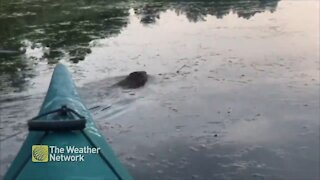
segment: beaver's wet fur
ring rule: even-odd
[[[148,79],[148,76],[146,72],[144,71],[136,71],[131,73],[127,76],[127,77],[116,84],[117,85],[123,88],[128,89],[132,89],[139,88],[143,86],[144,86]]]

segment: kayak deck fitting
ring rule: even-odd
[[[29,133],[18,154],[8,170],[4,177],[5,180],[19,179],[23,180],[40,179],[75,180],[82,180],[86,179],[93,180],[129,180],[133,179],[124,167],[119,161],[97,128],[88,109],[82,103],[70,74],[64,65],[58,64],[55,68],[47,94],[40,110],[39,115],[28,122],[29,129]],[[51,153],[50,146],[55,146],[60,148],[69,147],[75,147],[81,149],[95,148],[99,150],[98,153],[87,153],[83,154],[85,157],[84,161],[54,161],[55,158],[43,159],[42,151],[33,151],[33,145],[48,145],[50,149],[45,151],[49,157]],[[61,155],[61,152],[55,152],[55,155]],[[76,155],[79,153],[71,154]]]

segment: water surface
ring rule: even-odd
[[[1,122],[0,145],[1,175],[5,172],[9,164],[13,160],[27,133],[26,120],[36,115],[43,99],[54,65],[60,61],[68,66],[79,88],[80,94],[90,109],[100,129],[120,159],[136,179],[319,179],[319,1],[184,1],[124,1],[120,2],[104,1],[17,1],[11,2],[2,0],[0,8],[0,54]],[[145,87],[134,90],[123,90],[111,86],[126,75],[135,70],[146,70],[151,78]]]

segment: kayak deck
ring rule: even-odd
[[[55,69],[52,78],[48,91],[39,113],[41,115],[65,106],[72,109],[85,118],[85,128],[81,130],[59,131],[30,131],[18,154],[6,174],[4,178],[9,180],[14,179],[77,179],[96,179],[117,180],[115,179],[131,180],[132,178],[117,158],[97,128],[88,110],[82,103],[78,95],[74,84],[69,73],[64,65],[58,64]],[[48,145],[49,149],[47,162],[33,162],[32,145]],[[39,121],[72,121],[76,117],[71,115],[62,116],[57,113],[53,113],[39,118]],[[66,152],[68,147],[74,147],[81,150],[81,148],[94,148],[99,149],[99,153],[74,153]],[[82,155],[81,161],[61,161],[62,157],[79,157]],[[64,153],[57,151],[52,151],[54,145],[59,149],[64,149]],[[59,161],[56,160],[60,157]]]

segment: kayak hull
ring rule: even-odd
[[[98,130],[89,111],[81,101],[75,86],[67,69],[64,65],[58,64],[54,70],[48,91],[40,110],[39,115],[58,109],[64,106],[71,108],[86,119],[86,125],[83,130],[63,131],[52,132],[50,131],[30,131],[18,154],[12,163],[4,178],[5,180],[18,179],[72,179],[76,180],[85,179],[99,179],[114,180],[118,179],[131,180],[132,178],[116,157],[114,153]],[[49,148],[48,153],[51,154],[53,149],[57,150],[53,146],[64,149],[64,153],[54,153],[54,155],[49,155],[48,162],[33,162],[32,145],[47,145]],[[98,153],[71,153],[66,154],[66,147],[73,147],[79,149],[88,148],[99,149]],[[55,114],[41,117],[41,121],[62,119],[68,121],[76,117],[60,117]],[[73,157],[79,157],[78,161],[64,160],[58,159],[57,156],[64,157],[64,155],[73,155]]]

